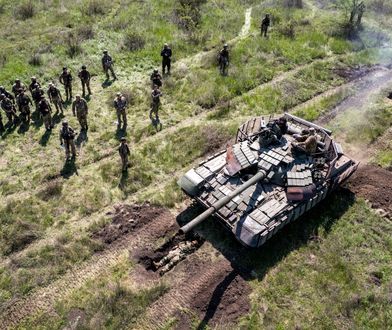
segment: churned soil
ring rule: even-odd
[[[116,205],[113,212],[107,214],[112,216],[112,221],[96,231],[92,233],[92,238],[101,240],[104,244],[110,244],[127,234],[137,230],[145,226],[153,221],[158,221],[166,217],[172,217],[170,213],[166,209],[146,203],[139,205],[130,205],[126,204],[120,205]],[[174,220],[172,226],[176,226]],[[174,228],[168,227],[169,231]],[[165,233],[160,233],[161,235],[165,235]]]
[[[363,198],[369,201],[374,209],[382,209],[390,214],[392,213],[392,172],[376,166],[370,165],[361,165],[347,183],[348,188],[358,196]]]
[[[188,329],[191,322],[191,314],[194,313],[201,320],[198,329],[204,329],[207,324],[211,327],[220,325],[229,326],[235,324],[239,318],[250,312],[250,306],[249,295],[251,291],[250,286],[236,270],[230,269],[230,267],[223,267],[222,271],[215,274],[215,276],[210,278],[206,284],[202,289],[195,293],[190,305],[189,309],[192,313],[180,312],[176,312],[177,322],[176,329]],[[189,272],[193,271],[192,263],[189,266]],[[196,269],[194,271],[201,271]]]

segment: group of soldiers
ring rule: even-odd
[[[15,125],[19,121],[28,125],[32,117],[32,107],[34,107],[49,132],[54,126],[52,116],[52,105],[56,108],[56,114],[64,115],[64,104],[72,101],[72,114],[77,117],[82,131],[88,131],[88,104],[85,97],[92,95],[90,84],[91,75],[86,66],[82,65],[78,75],[81,83],[82,95],[77,94],[73,100],[73,77],[71,72],[67,67],[63,68],[58,80],[64,88],[65,94],[65,100],[63,100],[60,90],[53,82],[48,84],[46,96],[43,88],[36,77],[31,77],[31,82],[27,87],[17,78],[10,93],[0,85],[0,105],[8,119],[8,125]],[[160,125],[159,116],[159,111],[161,104],[163,75],[171,73],[172,49],[165,42],[160,54],[162,58],[162,75],[156,68],[150,76],[152,86],[151,97],[151,106],[149,116],[154,126]],[[66,159],[76,158],[76,151],[74,140],[77,133],[64,119],[60,132],[60,143],[65,146]],[[126,130],[127,125],[127,118],[126,111],[128,103],[126,97],[118,92],[113,102],[117,117],[117,128]],[[105,49],[100,63],[108,81],[111,75],[113,80],[117,79],[113,66],[114,60]],[[228,47],[226,43],[219,52],[218,61],[221,74],[226,76],[229,63],[229,52]],[[126,140],[122,139],[119,149],[124,171],[128,166],[128,157],[130,153]],[[266,37],[271,18],[267,14],[261,24],[261,33]],[[0,134],[6,130],[0,111]],[[30,93],[31,97],[27,94],[27,89]]]

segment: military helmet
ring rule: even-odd
[[[153,69],[155,70],[152,72],[157,73],[159,72],[158,69]]]
[[[121,137],[120,141],[126,141],[126,138],[125,137]]]
[[[0,94],[0,98],[2,99],[5,98],[5,94]]]
[[[82,96],[80,94],[76,94],[75,96],[76,98],[80,98]]]
[[[117,92],[116,95],[117,96],[121,96],[122,95],[121,92]]]
[[[34,76],[32,76],[31,79],[32,81],[36,81],[34,80],[38,79]]]
[[[68,125],[68,121],[67,120],[63,120],[62,123],[63,127],[64,126]]]
[[[63,67],[63,71],[68,69],[67,68],[67,67]]]
[[[164,47],[168,47],[168,43],[164,43]]]
[[[108,53],[108,50],[104,50],[103,53],[106,54]]]
[[[50,87],[54,86],[53,83],[49,83],[48,86]]]
[[[82,65],[82,69],[86,69],[86,65]]]
[[[224,48],[228,48],[228,44],[224,44],[223,48],[224,46]]]
[[[20,83],[20,79],[16,79],[15,82],[16,83]]]
[[[4,86],[0,86],[0,90],[4,90],[5,89]]]

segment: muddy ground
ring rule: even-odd
[[[114,211],[106,214],[112,217],[112,221],[101,228],[92,233],[92,237],[101,241],[106,244],[110,244],[127,234],[137,230],[156,220],[157,218],[172,217],[172,215],[166,209],[146,203],[139,205],[117,205],[114,207]],[[161,233],[164,235],[170,232],[176,232],[179,228],[174,221],[173,225],[168,228],[166,233]]]
[[[347,187],[358,197],[364,198],[370,202],[372,207],[376,209],[381,209],[387,212],[391,215],[392,213],[392,172],[376,166],[368,165],[361,165],[347,183]]]

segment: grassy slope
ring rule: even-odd
[[[157,134],[152,130],[147,115],[149,86],[145,77],[159,60],[158,52],[162,42],[168,40],[172,43],[177,61],[204,48],[209,49],[235,37],[243,23],[243,11],[252,1],[239,5],[234,1],[212,1],[205,5],[197,44],[188,42],[186,34],[171,22],[175,1],[126,2],[114,1],[111,7],[107,1],[99,1],[106,10],[104,15],[81,16],[89,2],[69,1],[61,6],[55,1],[30,20],[10,22],[9,13],[14,10],[11,2],[5,5],[0,24],[6,43],[0,54],[6,59],[0,72],[0,79],[6,86],[17,75],[27,82],[30,75],[35,74],[47,81],[55,78],[64,62],[75,72],[81,63],[86,63],[97,76],[94,80],[89,140],[82,148],[77,164],[78,175],[57,177],[63,166],[63,154],[59,148],[55,132],[46,143],[42,139],[43,127],[32,127],[26,133],[11,132],[2,143],[0,173],[2,199],[0,203],[1,239],[0,251],[5,255],[26,246],[28,242],[49,236],[55,239],[12,258],[13,262],[0,271],[0,301],[6,301],[17,294],[25,294],[36,287],[50,282],[75,263],[88,259],[100,247],[88,237],[88,227],[100,218],[104,208],[120,200],[151,200],[171,207],[183,200],[173,178],[210,149],[214,139],[231,136],[243,118],[255,114],[280,112],[301,103],[330,88],[345,82],[330,69],[335,67],[378,62],[372,50],[350,55],[356,46],[326,34],[331,18],[327,13],[314,18],[310,11],[285,12],[278,8],[269,9],[276,18],[271,40],[261,42],[256,34],[234,43],[230,76],[224,79],[217,75],[213,53],[206,53],[202,58],[202,64],[178,65],[172,77],[166,80],[163,117],[165,128],[213,108],[206,118]],[[328,312],[319,309],[337,298],[328,291],[331,282],[344,289],[336,295],[342,300],[361,291],[368,276],[363,265],[366,257],[356,253],[355,242],[351,242],[351,257],[361,258],[356,262],[358,282],[346,288],[346,269],[342,269],[342,276],[319,278],[313,273],[324,274],[324,269],[339,270],[344,259],[335,261],[333,255],[345,243],[351,229],[343,226],[348,222],[355,226],[357,219],[370,213],[362,203],[357,203],[348,210],[334,228],[321,244],[315,242],[290,254],[280,265],[282,271],[271,270],[260,283],[254,283],[254,311],[244,323],[264,322],[266,326],[290,327],[299,323],[299,305],[303,306],[314,324],[321,314],[323,325],[340,318],[337,307]],[[117,144],[113,112],[109,105],[117,89],[132,94],[132,107],[129,112],[131,124],[129,136],[133,144],[132,167],[128,178],[121,178],[114,148]],[[121,81],[106,89],[102,89],[99,67],[100,51],[105,48],[110,49],[115,58]],[[68,32],[79,33],[86,25],[91,26],[95,37],[81,42],[82,53],[71,59],[67,56],[65,42]],[[55,326],[65,321],[69,307],[82,303],[84,294],[94,302],[115,299],[104,290],[94,298],[88,290],[66,301]],[[123,36],[126,30],[134,30],[146,40],[145,49],[135,52],[128,52],[122,48]],[[361,297],[358,310],[346,316],[349,325],[371,320],[365,298]],[[293,68],[305,65],[300,72],[276,84],[256,87]],[[312,272],[305,272],[302,267],[308,254],[325,248],[322,254],[313,253],[321,260]],[[296,38],[286,38],[284,27],[287,20],[296,21]],[[289,286],[296,287],[296,283],[308,283],[296,296],[291,287],[280,289],[290,274]],[[31,54],[40,53],[44,65],[36,67],[28,64]],[[278,301],[283,294],[291,294],[292,303],[287,306]],[[383,290],[387,290],[390,274],[381,267],[383,274]],[[382,323],[388,315],[388,309],[385,314],[376,315],[374,322]],[[266,303],[273,316],[268,317],[261,313]],[[264,10],[256,6],[253,15],[257,20]],[[129,287],[123,297],[140,294]],[[375,253],[384,248],[374,244],[370,249]],[[91,319],[99,307],[91,304]],[[330,107],[338,98],[319,106]],[[317,116],[311,110],[305,110],[314,120]],[[206,130],[215,132],[211,138],[206,134]],[[115,326],[117,321],[109,319],[108,324]],[[254,20],[252,28],[256,33],[257,26]],[[71,125],[77,126],[76,121],[71,117]],[[29,40],[21,38],[27,31]],[[384,235],[380,240],[389,244]],[[305,66],[315,60],[316,64]]]

